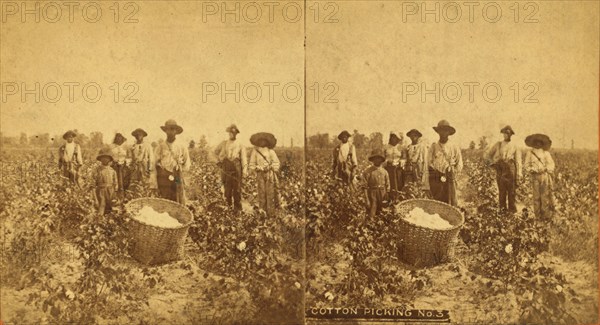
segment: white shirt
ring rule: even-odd
[[[69,161],[70,161],[74,154],[75,150],[75,145],[77,145],[73,142],[69,143],[66,143],[65,145],[65,149],[66,157],[68,157]]]

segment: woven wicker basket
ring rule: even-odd
[[[125,209],[130,216],[135,215],[143,206],[149,206],[160,213],[166,212],[171,216],[177,219],[182,225],[177,228],[163,228],[147,224],[131,217],[130,228],[129,228],[131,243],[131,248],[130,252],[131,256],[140,262],[147,265],[154,265],[179,260],[183,257],[184,251],[184,244],[188,233],[188,229],[192,222],[193,216],[191,212],[184,206],[173,201],[155,198],[142,198],[135,199],[126,204]]]
[[[458,236],[457,236],[464,222],[464,217],[458,209],[445,203],[437,201],[425,199],[414,199],[404,201],[396,205],[396,213],[399,217],[399,236],[401,240],[398,249],[398,258],[405,263],[418,267],[423,267],[436,265],[447,261],[453,257],[454,249]],[[422,208],[426,212],[430,214],[439,214],[440,217],[448,221],[453,227],[449,229],[441,230],[427,228],[413,224],[403,218],[416,207]]]

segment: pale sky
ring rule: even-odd
[[[293,137],[295,145],[301,145],[304,134],[304,95],[294,99],[295,87],[288,88],[288,98],[282,95],[283,85],[303,86],[306,60],[306,129],[308,134],[358,129],[363,133],[420,130],[430,139],[436,138],[432,127],[441,119],[447,119],[458,130],[453,140],[464,146],[484,134],[499,140],[499,129],[506,124],[512,125],[520,142],[529,133],[545,132],[553,139],[555,147],[569,147],[573,138],[576,147],[597,149],[598,145],[598,79],[599,1],[561,1],[539,2],[535,13],[522,2],[518,18],[510,7],[514,2],[500,1],[501,18],[495,23],[484,21],[482,11],[483,3],[474,8],[473,23],[463,2],[461,17],[455,24],[443,20],[456,14],[452,8],[442,13],[440,22],[423,21],[420,15],[407,15],[407,4],[425,2],[367,1],[338,1],[333,8],[321,3],[318,14],[312,6],[306,18],[306,54],[303,45],[305,33],[303,20],[293,23],[283,20],[279,10],[269,22],[263,3],[263,18],[257,23],[234,23],[230,16],[224,24],[218,15],[203,17],[202,2],[153,2],[138,2],[137,23],[122,23],[130,11],[122,7],[116,24],[108,2],[102,2],[102,18],[96,23],[87,23],[78,10],[71,24],[64,9],[62,20],[55,23],[27,21],[23,24],[19,15],[7,16],[1,25],[0,91],[7,99],[0,102],[0,130],[7,135],[47,133],[53,134],[76,128],[85,133],[101,131],[109,142],[115,132],[129,133],[138,126],[147,130],[151,141],[164,136],[159,126],[172,117],[186,129],[181,138],[198,140],[204,133],[212,145],[225,138],[224,128],[231,123],[237,123],[245,140],[256,131],[270,131],[287,146]],[[407,87],[423,84],[430,90],[439,82],[441,97],[438,104],[431,94],[423,102],[420,89],[415,89],[415,95],[406,95]],[[81,93],[82,85],[96,82],[103,92],[97,103],[87,103]],[[484,84],[496,83],[503,92],[496,103],[487,103],[481,92]],[[40,82],[41,103],[35,103],[33,94],[21,100],[22,84],[31,89]],[[222,82],[230,90],[239,82],[240,103],[230,94],[222,104]],[[136,103],[123,103],[124,97],[135,88],[123,89],[128,81],[137,84]],[[54,96],[53,82],[61,85],[62,95],[56,104],[44,100]],[[216,94],[203,99],[203,84],[219,85]],[[68,82],[78,83],[72,104],[68,97]],[[472,104],[465,83],[477,83]],[[536,103],[524,103],[526,96],[535,90]],[[454,84],[463,92],[456,103],[446,99],[456,97]],[[254,103],[246,99],[255,97],[257,84],[263,95]],[[120,83],[118,103],[114,102],[114,83]],[[14,82],[19,88],[14,96],[6,93]],[[518,103],[514,102],[514,83],[519,85]],[[270,88],[265,83],[275,84],[272,102],[268,95]],[[537,19],[538,23],[524,23],[527,17]],[[496,96],[493,87],[487,93]]]
[[[1,24],[1,81],[5,84],[13,81],[33,89],[36,82],[47,89],[49,99],[55,98],[55,89],[50,83],[55,82],[62,86],[62,96],[56,104],[46,102],[41,88],[41,103],[35,103],[34,95],[28,95],[23,103],[20,97],[21,89],[1,103],[1,131],[7,135],[18,135],[22,130],[29,135],[45,132],[62,134],[66,129],[77,129],[87,134],[92,131],[104,132],[104,142],[111,141],[115,131],[128,135],[138,126],[149,132],[149,140],[165,137],[159,126],[171,117],[184,127],[183,139],[199,139],[204,133],[212,145],[226,138],[225,128],[231,123],[237,123],[243,139],[248,139],[253,132],[270,131],[288,147],[292,137],[296,146],[303,143],[303,93],[296,100],[295,85],[303,86],[303,22],[291,23],[278,19],[271,23],[267,19],[255,24],[236,24],[232,16],[223,24],[218,16],[210,16],[203,22],[202,2],[179,2],[155,1],[138,2],[139,10],[134,17],[140,22],[127,24],[122,22],[132,9],[121,8],[119,23],[113,22],[112,2],[102,2],[102,19],[96,23],[87,23],[78,10],[72,24],[67,19],[68,10],[64,8],[62,19],[56,23],[28,21],[22,23],[19,15],[6,17],[6,22]],[[98,83],[103,93],[98,103],[87,103],[81,92],[83,85],[92,82]],[[228,95],[223,104],[220,96],[221,82],[228,89],[234,89],[239,82],[240,103],[235,103],[235,95]],[[123,98],[135,88],[123,89],[127,81],[138,84],[137,103],[123,103]],[[216,83],[218,92],[203,99],[203,84]],[[66,82],[76,82],[80,84],[75,90],[74,102],[70,104]],[[118,82],[120,86],[119,103],[114,103],[112,85]],[[275,83],[272,102],[268,95],[269,87],[263,83]],[[254,83],[260,86],[263,95],[253,104],[257,89]],[[287,98],[282,95],[284,84],[289,84]],[[88,88],[89,98],[95,98],[95,89]]]
[[[515,140],[521,144],[526,135],[539,132],[549,134],[556,147],[569,147],[573,138],[576,147],[598,149],[598,81],[599,1],[540,1],[537,13],[533,16],[539,23],[522,23],[533,10],[521,8],[518,24],[514,22],[514,12],[509,8],[514,2],[497,2],[502,8],[502,18],[496,23],[486,22],[482,17],[482,5],[474,8],[473,23],[469,22],[468,8],[463,5],[462,18],[455,23],[445,22],[442,10],[439,24],[431,14],[425,24],[419,15],[406,15],[403,23],[403,2],[348,1],[339,3],[339,24],[307,25],[307,84],[313,80],[335,82],[338,86],[337,103],[309,103],[307,110],[307,133],[327,132],[336,135],[343,129],[356,129],[366,134],[379,130],[387,136],[391,130],[406,132],[417,127],[427,138],[434,139],[436,135],[432,128],[441,119],[446,119],[458,130],[453,140],[465,146],[484,134],[500,140],[499,129],[509,123],[516,132]],[[437,104],[434,95],[427,95],[423,103],[418,87],[415,95],[407,95],[403,101],[403,85],[411,91],[409,83],[426,84],[427,89],[435,89],[435,83],[439,83],[440,93],[447,84],[447,99],[460,98],[456,103],[445,100],[442,93]],[[483,84],[496,82],[503,92],[497,103],[487,103],[481,92]],[[529,81],[539,87],[535,96],[539,103],[524,103],[524,99],[534,88],[522,89]],[[464,82],[477,82],[481,85],[475,89],[473,103],[469,102],[468,88]],[[512,87],[517,81],[520,85],[519,102],[515,103]],[[462,96],[457,97],[452,81],[461,86]],[[495,97],[494,88],[488,88],[489,99]],[[428,2],[431,10],[437,1]],[[494,17],[491,8],[487,17]],[[447,12],[446,17],[456,17]]]

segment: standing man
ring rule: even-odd
[[[421,189],[425,191],[429,190],[428,177],[428,170],[427,149],[426,145],[422,140],[422,133],[415,129],[411,129],[406,135],[411,139],[411,143],[407,148],[407,162],[405,168],[405,183],[414,182],[418,184]]]
[[[120,198],[124,197],[125,190],[127,190],[129,185],[130,178],[130,174],[129,167],[127,163],[128,155],[129,151],[124,144],[127,139],[120,133],[116,133],[113,141],[112,148],[112,154],[114,161],[112,162],[112,166],[115,170],[117,174],[118,186],[118,191]]]
[[[389,176],[390,188],[389,197],[390,201],[395,201],[404,184],[401,162],[404,155],[401,144],[401,139],[396,132],[390,132],[388,144],[385,145],[384,150],[384,157],[385,159],[384,166]]]
[[[516,194],[516,190],[519,180],[522,179],[522,169],[521,152],[511,141],[511,137],[515,134],[511,126],[507,125],[499,131],[503,134],[503,140],[497,143],[484,153],[484,161],[496,170],[496,176],[499,193],[499,208],[514,213],[517,211],[515,202]]]
[[[337,137],[342,142],[333,149],[333,174],[335,178],[341,179],[344,184],[350,185],[353,180],[354,175],[354,171],[358,164],[356,154],[356,150],[354,145],[348,142],[351,135],[348,131],[344,130]]]
[[[167,139],[158,145],[155,152],[156,161],[157,181],[158,190],[161,197],[170,200],[175,201],[181,204],[185,204],[185,172],[189,171],[191,163],[187,146],[176,141],[176,135],[183,133],[183,128],[172,119],[167,121],[161,128],[167,135]]]
[[[534,134],[526,137],[525,141],[526,145],[533,148],[526,153],[524,165],[525,170],[531,174],[531,181],[533,189],[533,203],[535,216],[542,219],[546,220],[550,219],[554,210],[553,181],[553,173],[555,169],[555,164],[549,151],[552,142],[548,136],[544,134]]]
[[[136,142],[130,149],[130,154],[132,161],[132,165],[131,182],[147,186],[152,189],[156,189],[156,179],[154,176],[155,170],[155,162],[153,149],[150,144],[144,141],[144,139],[147,135],[146,131],[140,128],[138,128],[130,134],[135,137]]]
[[[455,134],[456,130],[445,120],[441,120],[436,127],[432,127],[439,134],[439,140],[431,145],[429,152],[429,183],[432,196],[435,200],[441,201],[457,207],[457,199],[456,188],[457,176],[463,168],[463,164],[461,152],[459,147],[449,142],[449,136]]]
[[[229,139],[224,141],[217,147],[215,151],[218,161],[217,165],[221,167],[222,182],[224,186],[226,202],[229,207],[233,206],[234,210],[238,211],[242,210],[241,200],[242,186],[242,180],[247,174],[247,160],[246,151],[243,145],[237,140],[237,136],[240,132],[236,125],[234,123],[225,129],[229,136]]]
[[[70,180],[70,182],[80,187],[79,180],[79,169],[83,162],[81,150],[80,145],[74,142],[74,138],[76,137],[76,132],[69,130],[63,135],[63,139],[66,140],[66,143],[60,146],[58,155],[59,159],[59,169],[62,170],[62,175]]]

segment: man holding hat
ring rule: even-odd
[[[462,155],[459,147],[449,142],[449,136],[455,134],[456,130],[445,120],[441,120],[433,129],[439,134],[439,140],[431,145],[428,155],[429,159],[429,183],[432,196],[435,200],[444,202],[457,207],[457,198],[456,189],[457,175],[462,170],[463,164]]]
[[[247,175],[247,160],[246,151],[242,143],[237,140],[237,136],[240,132],[236,125],[232,124],[224,130],[229,134],[229,139],[224,141],[217,147],[215,151],[218,161],[217,165],[221,168],[222,181],[225,191],[225,197],[227,205],[231,207],[233,203],[233,207],[237,212],[242,210],[241,200],[242,188],[242,179]]]
[[[368,204],[367,208],[367,212],[370,218],[372,218],[380,214],[383,206],[383,202],[386,200],[387,194],[390,190],[390,178],[388,173],[382,166],[386,159],[385,159],[384,154],[381,149],[374,149],[370,155],[369,158],[373,165],[368,168],[363,174],[363,180],[364,182],[363,187],[365,190]]]
[[[552,142],[548,136],[544,134],[534,134],[526,137],[525,144],[532,149],[526,153],[524,164],[525,170],[531,174],[531,181],[533,188],[533,203],[535,216],[544,219],[549,219],[554,209],[553,184],[553,180],[552,176],[555,168],[555,164],[549,151]]]
[[[356,154],[355,146],[348,141],[351,135],[348,131],[344,130],[337,137],[342,142],[333,149],[333,176],[340,179],[346,184],[351,184],[354,175],[354,171],[358,164]]]
[[[132,162],[132,166],[131,183],[137,183],[148,186],[152,189],[156,189],[156,180],[154,176],[155,161],[153,149],[149,143],[144,142],[144,138],[147,136],[147,132],[139,127],[130,134],[136,139],[136,143],[131,146],[129,155],[131,156]]]
[[[183,128],[172,119],[167,121],[161,128],[167,135],[167,139],[156,147],[155,153],[156,161],[157,183],[159,195],[163,198],[185,204],[185,180],[184,173],[190,170],[191,163],[187,146],[176,141],[176,135],[183,133]]]
[[[422,136],[421,132],[415,129],[411,129],[406,135],[411,139],[411,143],[407,148],[407,162],[405,168],[405,182],[415,182],[420,185],[420,188],[424,190],[429,190],[428,179],[428,171],[427,148],[426,144],[422,140]]]
[[[385,169],[388,173],[390,181],[390,200],[395,200],[402,189],[404,184],[403,177],[402,166],[401,162],[405,160],[405,153],[401,145],[402,139],[400,134],[392,131],[390,134],[388,144],[384,145]]]
[[[58,155],[59,159],[59,167],[62,171],[62,175],[67,178],[73,183],[79,186],[79,174],[78,172],[80,167],[83,163],[82,155],[80,145],[74,142],[74,138],[76,137],[76,132],[69,130],[63,135],[63,139],[66,140],[66,143],[60,146]]]
[[[515,202],[516,194],[516,190],[519,180],[522,179],[522,169],[521,152],[511,141],[511,137],[515,134],[511,126],[507,125],[500,130],[503,135],[503,141],[498,142],[484,153],[484,161],[490,166],[496,169],[496,176],[499,193],[499,208],[513,213],[517,211]]]

